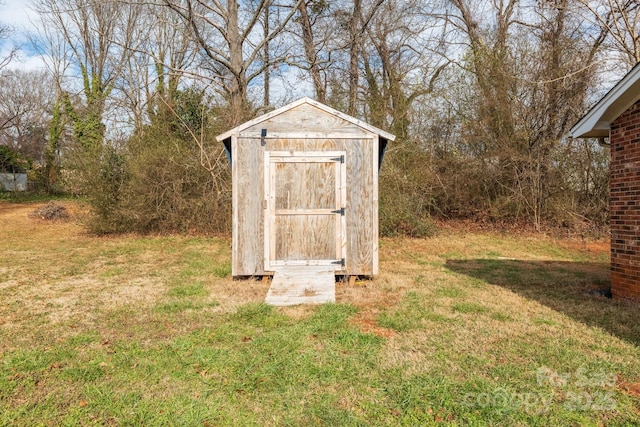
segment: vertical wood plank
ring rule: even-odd
[[[341,207],[345,209],[345,214],[339,217],[340,225],[340,234],[339,238],[340,242],[339,258],[346,261],[347,257],[347,218],[346,213],[349,208],[347,201],[346,166],[348,158],[345,150],[344,161],[337,165],[339,176],[340,187],[339,190],[341,204]]]
[[[263,265],[263,254],[264,250],[263,241],[263,227],[264,215],[262,202],[264,198],[263,189],[263,152],[259,139],[239,137],[236,144],[237,150],[234,162],[237,167],[235,194],[237,203],[236,219],[237,225],[237,243],[236,252],[238,256],[236,264],[237,268],[237,275],[260,275],[264,274]]]
[[[347,202],[350,207],[347,219],[347,228],[348,236],[347,243],[348,263],[347,274],[352,275],[373,275],[373,223],[372,200],[373,194],[372,190],[373,180],[372,162],[370,152],[372,144],[372,139],[367,137],[361,139],[349,140],[345,144],[348,159],[347,168]]]
[[[270,159],[269,162],[269,172],[268,177],[269,189],[269,196],[267,204],[268,207],[266,215],[270,222],[269,251],[269,261],[276,259],[277,231],[277,225],[275,221],[275,201],[276,197],[275,193],[276,183],[276,169]]]
[[[334,191],[336,197],[334,209],[340,209],[345,207],[345,200],[342,193],[342,170],[340,163],[336,162],[333,166],[335,175],[334,182],[335,187]],[[335,248],[335,252],[337,255],[337,259],[343,259],[342,243],[345,230],[342,225],[342,221],[343,215],[337,216],[334,218],[335,238],[334,242]]]
[[[379,266],[379,191],[378,187],[379,183],[379,149],[380,145],[379,140],[379,135],[375,135],[371,142],[371,147],[370,151],[372,155],[372,203],[371,207],[372,217],[372,224],[373,228],[371,245],[373,253],[372,254],[372,274],[376,276],[379,272],[378,264]]]
[[[272,193],[270,176],[271,170],[270,154],[269,151],[265,151],[263,157],[263,168],[264,172],[263,175],[264,189],[263,200],[266,205],[264,210],[264,226],[263,237],[264,241],[263,260],[264,270],[266,271],[270,270],[272,231],[272,220],[273,216],[272,205],[272,199],[271,195]]]
[[[231,158],[235,160],[232,163],[232,276],[236,276],[240,275],[239,260],[239,255],[238,251],[239,245],[239,233],[238,222],[239,218],[238,191],[238,161],[235,159],[238,159],[237,136],[232,134],[231,141]]]

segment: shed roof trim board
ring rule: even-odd
[[[633,68],[606,94],[573,126],[569,132],[569,136],[574,138],[605,137],[609,136],[610,124],[630,107],[640,99],[640,63]]]
[[[393,141],[396,137],[391,134],[348,115],[307,97],[304,97],[294,102],[272,111],[240,125],[216,137],[217,141],[225,141],[233,135],[242,132],[242,131],[306,103],[353,124],[360,127],[365,130],[378,135],[386,140]]]

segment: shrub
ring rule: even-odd
[[[228,166],[225,159],[216,165],[214,171],[209,171],[200,162],[201,157],[200,148],[194,143],[183,139],[171,133],[164,132],[161,126],[152,126],[132,138],[129,143],[129,152],[127,162],[128,178],[119,202],[118,215],[119,229],[138,232],[196,232],[213,233],[228,232],[230,228],[230,191]],[[213,155],[219,158],[222,147],[209,147]]]

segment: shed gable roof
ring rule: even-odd
[[[640,63],[633,68],[606,94],[573,126],[569,132],[569,136],[574,138],[605,137],[609,136],[610,127],[611,123],[615,120],[640,99]]]
[[[216,137],[217,141],[225,141],[233,135],[242,133],[251,130],[251,128],[263,123],[268,122],[279,116],[286,116],[288,112],[295,109],[304,108],[305,104],[337,118],[366,132],[376,134],[385,139],[391,141],[395,140],[395,136],[391,134],[323,104],[306,97],[304,97],[294,102],[272,111],[240,125]],[[289,131],[300,131],[299,127],[293,127],[296,123],[292,123],[292,129]]]

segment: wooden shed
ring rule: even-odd
[[[640,63],[624,77],[575,124],[568,135],[575,138],[599,138],[602,144],[610,144],[610,217],[611,239],[611,291],[613,296],[640,301]]]
[[[227,151],[232,169],[233,214],[232,273],[234,277],[270,275],[288,266],[324,266],[339,275],[374,275],[378,273],[378,172],[387,144],[395,136],[308,98],[304,98],[241,125],[217,137]]]

